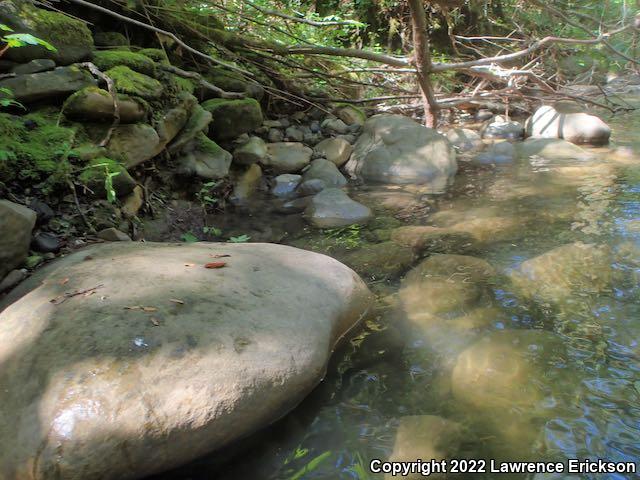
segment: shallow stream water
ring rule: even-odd
[[[539,158],[498,165],[477,165],[463,160],[453,186],[444,195],[419,195],[409,189],[363,189],[353,193],[360,198],[374,198],[379,219],[366,229],[326,233],[311,232],[295,216],[245,219],[288,231],[281,242],[332,254],[344,262],[360,262],[360,272],[378,296],[378,309],[357,335],[335,353],[325,381],[293,412],[241,448],[206,458],[157,478],[172,479],[332,480],[385,478],[368,472],[371,458],[388,459],[401,442],[425,452],[438,451],[462,458],[513,460],[559,460],[583,458],[638,462],[640,456],[640,116],[638,112],[608,118],[616,147],[630,147],[624,155],[598,150],[593,160],[550,160]],[[425,301],[409,290],[399,294],[406,271],[381,278],[353,253],[386,239],[389,223],[392,227],[411,225],[464,226],[482,240],[472,247],[459,242],[439,247],[438,253],[463,254],[486,260],[499,273],[485,285],[489,291],[472,300],[473,310],[460,313],[439,308],[436,317],[416,311]],[[578,242],[607,250],[606,262],[558,254],[541,265],[549,271],[547,290],[553,293],[556,269],[582,269],[576,279],[608,278],[608,286],[595,291],[573,284],[573,294],[558,301],[533,301],[522,296],[508,279],[523,262],[560,247]],[[447,438],[437,439],[432,416],[454,424],[459,436],[453,452]],[[632,474],[539,476],[535,478],[637,478]],[[460,478],[534,478],[523,475],[508,476],[491,473],[466,473]],[[419,425],[430,425],[434,433],[425,440]],[[428,290],[430,295],[450,295],[446,288]],[[491,369],[490,384],[484,385],[483,369]]]

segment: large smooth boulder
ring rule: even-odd
[[[337,188],[345,186],[348,183],[346,178],[342,174],[334,163],[325,159],[315,159],[305,171],[301,181],[306,182],[312,180],[319,180],[323,181],[326,187],[333,187]]]
[[[113,122],[115,113],[114,99],[108,91],[95,87],[87,87],[70,96],[66,101],[63,107],[63,112],[66,117],[74,120],[96,122]],[[140,122],[147,116],[147,108],[142,102],[130,97],[123,95],[118,95],[117,99],[119,118],[119,122],[123,124]]]
[[[50,265],[19,286],[0,306],[0,385],[13,387],[0,389],[0,478],[46,480],[53,478],[118,480],[141,478],[180,465],[229,444],[278,420],[309,394],[325,374],[327,362],[336,343],[364,317],[372,301],[367,287],[351,269],[326,256],[275,244],[230,244],[222,243],[166,244],[116,242],[78,251]],[[227,255],[225,269],[204,268],[215,255]],[[72,295],[87,290],[96,294]]]
[[[212,99],[207,101],[202,104],[203,108],[212,114],[213,119],[210,125],[209,136],[215,140],[228,140],[250,132],[258,128],[262,125],[263,119],[261,108],[259,103],[254,98],[247,98],[238,100],[220,99]]]
[[[163,149],[157,132],[152,126],[142,123],[135,124],[120,125],[114,129],[112,136],[107,146],[110,158],[121,160],[127,168],[132,168],[156,156]]]
[[[522,263],[519,268],[511,272],[511,279],[518,292],[526,297],[545,302],[561,302],[574,295],[597,294],[610,288],[613,279],[612,256],[610,247],[577,242],[558,247]]]
[[[299,172],[310,163],[313,152],[310,148],[301,143],[289,142],[279,142],[277,143],[271,143],[267,145],[267,157],[263,159],[263,164],[272,168],[274,172],[278,174],[283,173],[295,173]]]
[[[31,239],[31,234],[36,222],[36,212],[24,206],[5,200],[0,200],[0,279],[4,278],[7,273],[22,264],[27,256]]]
[[[13,77],[0,80],[0,88],[5,88],[11,90],[14,98],[19,102],[28,103],[44,100],[54,101],[65,98],[74,93],[86,87],[95,86],[96,82],[88,71],[79,68],[74,66],[69,67],[60,67],[53,70],[39,73],[20,75]]]
[[[305,217],[311,224],[319,228],[331,228],[342,227],[355,224],[366,224],[372,217],[372,213],[369,208],[353,200],[344,192],[337,188],[328,188],[313,196],[308,206],[305,211]]]
[[[542,106],[528,119],[525,125],[526,135],[530,137],[541,138],[560,138],[575,144],[604,145],[608,144],[611,134],[611,129],[604,121],[595,115],[579,112],[573,112],[565,113],[560,111],[552,106]]]
[[[425,127],[406,117],[399,115],[384,115],[372,116],[365,124],[362,134],[356,143],[350,160],[345,166],[350,175],[362,177],[365,181],[377,183],[405,184],[409,183],[426,184],[437,190],[442,190],[457,171],[456,157],[453,147],[447,139],[436,131]]]

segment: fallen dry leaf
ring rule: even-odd
[[[129,310],[140,310],[142,307],[138,305],[136,306],[125,306],[124,309]]]
[[[222,268],[226,266],[226,262],[212,262],[204,265],[205,268],[210,269],[217,269]]]
[[[228,254],[227,254],[210,254],[211,257],[216,258],[227,258],[232,256]]]
[[[188,263],[184,265],[187,267],[192,267],[196,265],[193,263]]]
[[[68,283],[70,279],[68,278],[63,279],[61,282],[60,280],[60,285],[64,285]]]
[[[177,299],[171,299],[168,301],[179,304],[184,305],[185,302],[181,300]]]
[[[159,326],[160,324],[158,320],[154,317],[149,318],[154,326]]]
[[[142,307],[142,310],[147,313],[156,312],[158,309],[154,307]]]

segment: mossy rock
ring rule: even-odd
[[[16,33],[29,33],[48,42],[56,48],[55,52],[48,50],[41,46],[32,46],[10,49],[5,54],[6,59],[23,63],[38,58],[49,58],[53,60],[59,65],[66,65],[91,59],[93,46],[93,39],[90,31],[85,23],[61,13],[37,8],[25,3],[17,10],[21,21],[19,25],[10,25]]]
[[[68,98],[63,106],[62,111],[67,118],[78,120],[85,120],[99,122],[109,122],[113,121],[115,108],[112,96],[108,91],[95,87],[88,87],[75,93]],[[148,105],[144,101],[130,97],[126,95],[118,94],[118,106],[120,123],[135,123],[141,121],[147,116],[148,110]]]
[[[193,80],[181,77],[177,75],[173,74],[168,74],[168,79],[167,83],[169,87],[175,94],[186,93],[192,94],[196,93],[197,84]]]
[[[336,105],[335,113],[338,118],[348,125],[353,125],[355,124],[363,126],[367,120],[367,116],[365,112],[360,108],[353,105],[340,103]]]
[[[126,36],[118,32],[97,32],[94,36],[94,42],[96,46],[107,47],[129,47],[130,43]]]
[[[235,138],[244,133],[250,132],[260,127],[263,121],[263,117],[260,105],[255,99],[248,98],[239,100],[217,99],[208,100],[202,104],[203,108],[211,113],[213,117],[209,130],[209,136],[216,140],[226,140]]]
[[[59,67],[51,71],[21,75],[0,80],[0,88],[10,89],[15,100],[24,103],[38,102],[44,100],[50,103],[66,98],[70,95],[88,86],[92,86],[96,84],[95,80],[89,72],[75,66],[70,66],[66,67]]]
[[[147,100],[153,100],[161,97],[164,89],[161,83],[155,79],[141,73],[136,72],[126,66],[121,65],[106,71],[105,74],[112,79],[118,92],[121,93],[140,97]]]
[[[207,81],[226,91],[231,92],[244,93],[253,98],[261,100],[264,94],[264,90],[260,85],[248,81],[237,73],[223,67],[212,67],[207,74],[204,75]],[[207,99],[212,92],[202,90],[204,91],[199,92],[201,97]]]
[[[107,174],[114,173],[118,174],[112,177],[112,184],[117,197],[123,197],[131,193],[136,185],[135,181],[121,163],[108,157],[98,157],[89,162],[78,177],[78,180],[90,190],[90,195],[97,198],[105,198],[107,194],[105,182]]]
[[[65,184],[71,171],[71,166],[66,158],[75,134],[73,129],[57,126],[57,116],[53,115],[36,113],[23,116],[15,116],[0,112],[0,182],[6,183],[15,182],[22,182],[30,187],[39,182],[43,182],[41,188],[46,192]]]
[[[151,59],[158,64],[162,64],[166,65],[170,64],[169,59],[166,53],[163,49],[149,48],[145,49],[142,49],[137,52]]]
[[[125,66],[136,72],[152,76],[155,75],[156,65],[152,59],[142,54],[128,51],[118,50],[108,50],[104,51],[95,51],[93,63],[101,70],[104,71],[120,66]]]
[[[114,131],[110,141],[107,147],[110,157],[121,160],[127,168],[132,168],[154,157],[162,151],[163,147],[157,132],[152,126],[141,123],[126,125],[119,125]],[[104,128],[103,128],[99,138],[103,138]]]
[[[187,153],[183,154],[178,160],[178,173],[188,176],[197,176],[204,179],[210,180],[222,178],[228,175],[232,159],[232,155],[227,151],[222,148],[215,142],[211,140],[204,134],[199,134],[193,141]]]

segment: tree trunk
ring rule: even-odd
[[[422,0],[409,0],[409,4],[411,11],[414,51],[414,61],[417,72],[417,79],[422,95],[425,117],[425,126],[436,129],[437,125],[438,105],[430,78],[432,64],[431,61],[429,41],[427,35],[427,25],[425,9]]]

